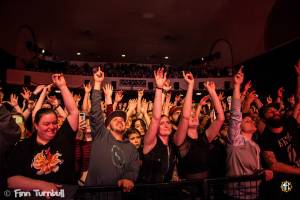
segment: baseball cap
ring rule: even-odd
[[[107,117],[105,121],[105,125],[108,126],[112,119],[116,117],[120,117],[124,119],[125,122],[127,117],[127,116],[126,112],[119,110],[115,111],[114,111],[110,113]]]

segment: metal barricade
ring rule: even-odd
[[[136,200],[140,199],[151,200],[196,200],[239,199],[259,199],[259,186],[263,176],[261,175],[254,175],[252,176],[226,177],[193,181],[183,181],[167,183],[147,184],[137,184],[132,191],[128,193],[122,192],[120,188],[116,186],[109,186],[99,187],[95,186],[91,187],[79,187],[76,193],[73,197],[73,199],[92,200],[105,199]]]
[[[261,172],[260,174],[248,176],[228,177],[217,178],[211,179],[205,179],[204,182],[205,199],[208,200],[216,200],[220,199],[224,200],[229,199],[259,199],[260,185],[263,179],[263,175]]]

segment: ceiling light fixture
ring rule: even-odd
[[[81,52],[77,52],[76,55],[79,56],[81,55]]]
[[[165,56],[164,59],[166,59],[166,60],[170,58],[167,56]]]
[[[124,54],[121,55],[123,58],[127,56]]]

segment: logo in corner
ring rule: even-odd
[[[282,191],[286,193],[290,192],[292,189],[292,183],[288,181],[284,181],[280,184],[282,185],[280,186]]]

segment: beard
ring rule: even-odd
[[[270,118],[272,119],[267,119],[266,122],[267,125],[272,128],[279,128],[283,126],[284,124],[282,118]]]

